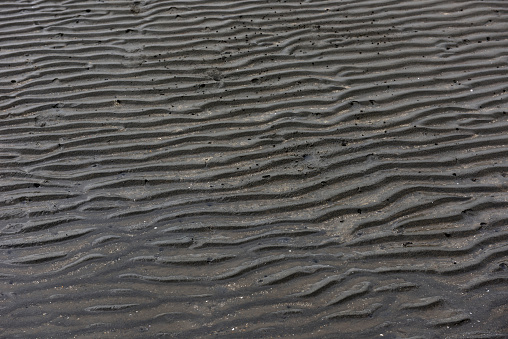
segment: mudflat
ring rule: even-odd
[[[275,1],[3,1],[0,5],[0,338],[197,338],[206,337],[273,338],[506,338],[508,327],[508,1],[419,0]]]

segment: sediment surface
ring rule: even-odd
[[[262,338],[504,338],[508,331],[508,92],[508,1],[496,0],[194,1],[68,1],[3,1],[0,5],[0,279],[1,285],[0,334],[2,338],[80,338],[225,337]]]

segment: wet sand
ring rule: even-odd
[[[388,1],[68,1],[13,1],[0,3],[0,90],[0,230],[0,338],[188,338],[207,337],[270,338],[504,338],[508,333],[508,93],[508,1]]]

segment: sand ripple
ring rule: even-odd
[[[371,337],[400,338],[500,338],[506,335],[508,263],[508,53],[508,1],[369,0],[325,1],[67,1],[8,1],[0,4],[0,181],[1,336],[7,338],[93,337],[118,338],[235,336],[245,338],[294,336],[304,338]]]

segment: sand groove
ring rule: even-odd
[[[345,337],[500,338],[507,334],[508,230],[508,5],[506,1],[373,0],[293,1],[41,1],[4,1],[0,6],[0,278],[2,282],[0,332],[4,338],[69,337],[206,337],[210,335],[255,338],[275,337],[328,338]]]

